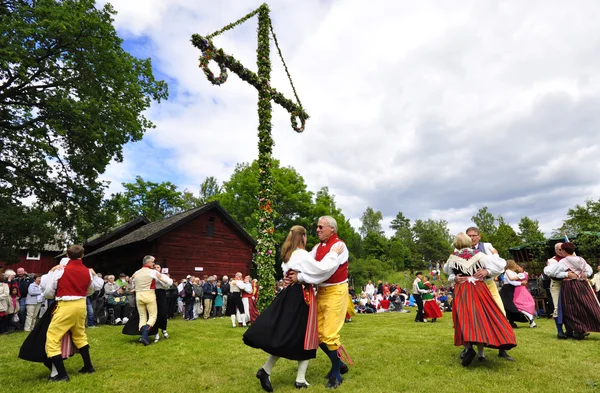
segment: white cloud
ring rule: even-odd
[[[290,127],[288,114],[278,106],[274,112],[275,157],[299,170],[312,191],[328,185],[346,215],[355,224],[368,205],[384,213],[386,225],[400,210],[408,217],[446,219],[454,232],[464,229],[479,208],[487,205],[495,215],[501,214],[515,227],[522,215],[537,219],[546,232],[560,225],[568,209],[588,198],[599,198],[599,147],[600,59],[595,38],[600,34],[597,18],[600,3],[580,0],[577,7],[566,7],[562,1],[430,1],[410,2],[386,1],[367,3],[357,0],[293,0],[272,4],[273,25],[302,103],[311,116],[303,134],[296,134]],[[237,162],[249,162],[257,157],[256,91],[233,75],[221,88],[210,85],[197,65],[199,52],[190,43],[191,33],[210,33],[246,14],[263,1],[245,1],[122,0],[111,2],[119,13],[115,18],[118,31],[126,39],[145,37],[152,43],[146,47],[159,71],[177,82],[170,85],[171,99],[147,112],[158,127],[145,135],[146,148],[159,148],[170,154],[160,164],[158,180],[177,182],[181,187],[200,183],[208,175],[227,180]],[[256,23],[256,18],[215,39],[215,43],[250,67],[255,70]],[[122,170],[110,168],[108,175],[125,182],[149,170],[134,144]],[[273,86],[291,97],[292,91],[273,47]]]

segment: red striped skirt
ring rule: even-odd
[[[424,301],[424,318],[429,319],[438,318],[442,318],[442,314],[440,309],[435,299],[431,299],[433,300],[428,300]]]
[[[454,341],[455,346],[461,346],[467,343],[483,343],[487,347],[503,349],[509,349],[517,346],[515,334],[508,321],[498,306],[484,282],[480,281],[474,283],[456,283],[452,314],[455,332]]]
[[[575,332],[600,332],[600,306],[590,285],[584,280],[563,280],[561,287],[560,297],[562,312],[562,322]]]

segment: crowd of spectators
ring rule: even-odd
[[[356,313],[361,313],[365,314],[386,312],[390,311],[401,312],[410,312],[404,307],[413,306],[415,302],[410,290],[402,287],[394,283],[384,282],[380,280],[376,287],[370,279],[368,283],[361,287],[361,291],[357,293],[352,287],[349,290],[353,305]],[[452,287],[438,286],[429,283],[429,279],[426,280],[429,286],[437,304],[442,311],[452,311]]]

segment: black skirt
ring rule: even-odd
[[[309,308],[304,299],[302,285],[292,285],[287,287],[278,294],[273,301],[258,317],[243,335],[243,340],[246,345],[260,349],[272,355],[294,360],[304,360],[316,358],[316,350],[304,350],[304,344]]]
[[[166,331],[167,327],[168,307],[167,290],[161,289],[157,289],[155,290],[157,305],[157,319],[156,326],[161,329]]]
[[[525,315],[518,310],[514,303],[514,298],[515,286],[508,284],[504,284],[501,289],[499,293],[503,303],[506,314],[507,319],[512,322],[529,322]]]
[[[21,359],[33,362],[44,362],[47,358],[46,350],[45,348],[47,332],[52,318],[52,316],[57,304],[56,302],[52,302],[48,309],[25,339],[20,349],[18,357]]]
[[[133,309],[131,317],[125,325],[123,326],[122,333],[126,335],[142,335],[141,330],[139,330],[139,325],[140,319],[138,309],[137,311],[137,306]],[[157,297],[157,322],[150,329],[148,333],[150,335],[157,335],[159,328],[159,317],[165,306],[165,302],[159,302],[158,299],[159,294]],[[165,294],[165,301],[166,299],[166,292]]]

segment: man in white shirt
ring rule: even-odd
[[[424,306],[423,305],[422,294],[428,292],[422,283],[422,279],[423,277],[422,272],[416,272],[416,277],[412,285],[412,293],[418,308],[416,317],[415,318],[415,322],[425,322],[423,315],[423,310]]]
[[[369,280],[368,283],[365,288],[365,292],[366,292],[369,299],[371,299],[372,298],[375,291],[375,288],[371,280]]]

